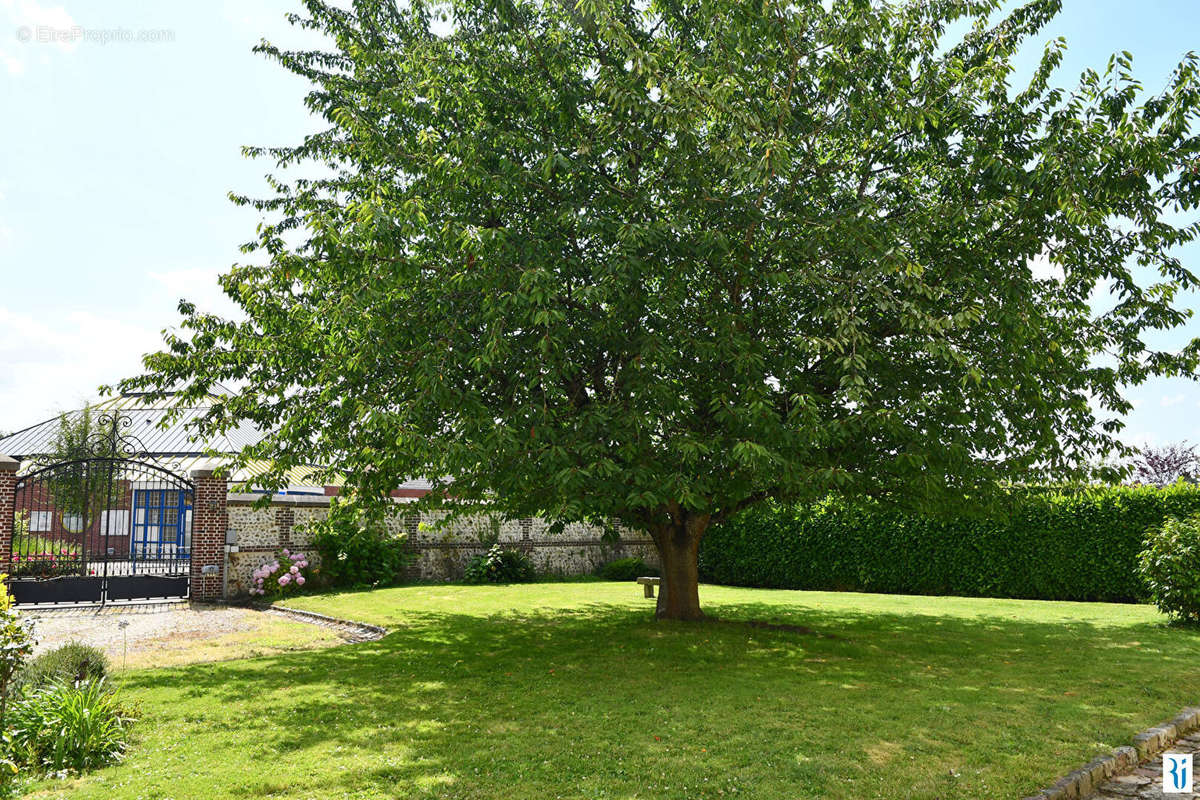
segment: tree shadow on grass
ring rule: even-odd
[[[206,753],[214,795],[299,791],[279,775],[315,759],[344,758],[345,769],[327,769],[305,779],[304,792],[360,792],[365,796],[705,796],[733,788],[753,796],[836,797],[1013,797],[1084,761],[1098,743],[1123,744],[1137,729],[1200,699],[1200,634],[1150,624],[1110,627],[1083,622],[1031,622],[1004,618],[834,611],[740,602],[716,606],[721,622],[659,624],[645,611],[607,605],[482,616],[458,613],[412,613],[404,626],[379,641],[243,661],[130,674],[124,682],[134,692],[177,698],[180,708],[157,728],[186,749],[196,731],[216,734],[218,752]],[[275,783],[231,782],[232,765],[264,760],[277,765]],[[827,637],[743,624],[749,619],[807,627]],[[946,783],[947,769],[963,774],[969,765],[976,777]]]

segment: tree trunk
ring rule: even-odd
[[[656,610],[656,618],[663,619],[694,621],[703,619],[704,615],[700,608],[698,596],[698,549],[701,537],[708,525],[708,515],[694,517],[688,516],[682,523],[663,528],[656,532],[655,540],[662,564],[662,576]]]

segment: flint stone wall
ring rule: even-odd
[[[423,581],[447,581],[460,579],[470,558],[487,550],[493,542],[528,553],[539,573],[563,576],[587,574],[615,558],[639,557],[656,566],[659,557],[652,541],[643,533],[621,529],[619,542],[605,542],[602,527],[579,524],[568,525],[560,534],[549,534],[546,521],[539,519],[508,520],[480,515],[444,523],[444,512],[418,514],[402,512],[388,517],[388,528],[406,537],[417,558],[406,578]],[[234,534],[236,551],[229,553],[227,597],[242,597],[248,593],[251,573],[282,548],[307,554],[311,540],[305,524],[327,516],[329,497],[301,495],[277,496],[264,508],[253,507],[260,495],[228,494],[228,526]]]

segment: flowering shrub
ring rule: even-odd
[[[306,556],[301,553],[292,553],[285,547],[271,560],[263,564],[252,573],[252,585],[249,591],[251,596],[283,596],[296,593],[311,579],[310,565]]]
[[[13,566],[11,572],[12,577],[26,577],[47,578],[75,574],[79,567],[78,555],[67,548],[61,548],[57,553],[51,550],[37,553],[30,553],[23,555],[13,554],[12,559]]]

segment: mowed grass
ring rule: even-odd
[[[145,714],[127,762],[79,779],[41,785],[45,795],[78,798],[714,798],[1020,798],[1200,699],[1200,633],[1166,626],[1162,616],[1146,606],[701,588],[702,604],[721,621],[693,624],[656,623],[639,587],[625,583],[568,583],[501,587],[419,586],[293,599],[290,606],[387,625],[393,631],[382,641],[237,661],[125,673],[121,681]],[[816,634],[748,626],[747,619],[810,627]]]

